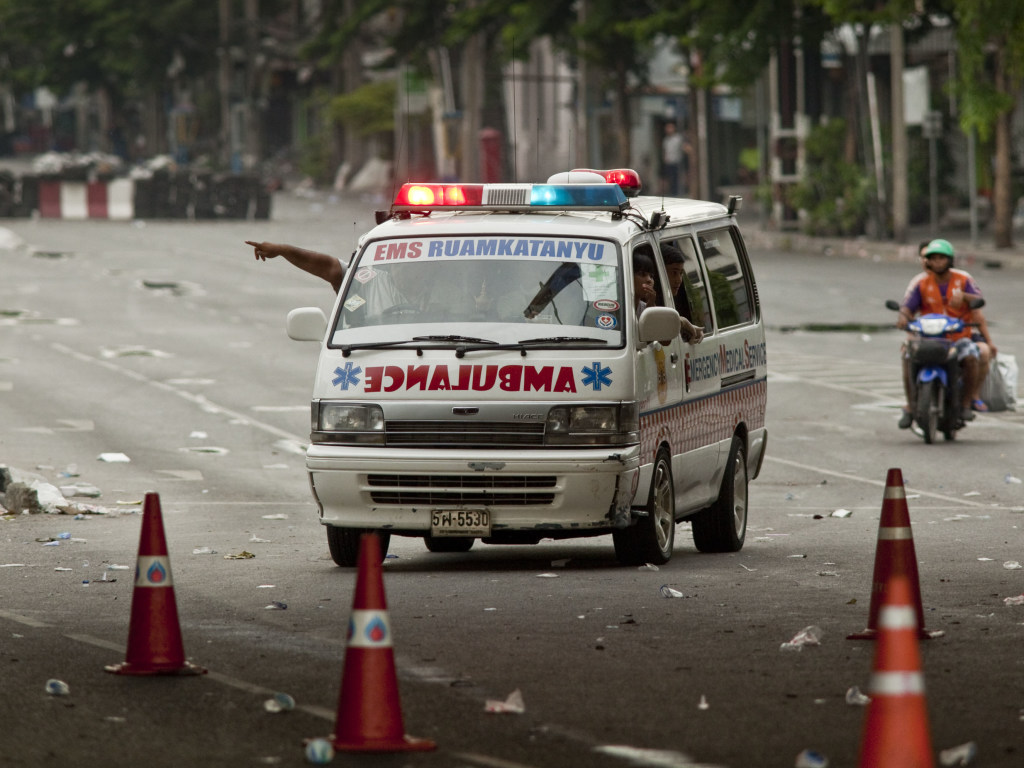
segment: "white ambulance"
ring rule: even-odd
[[[766,448],[766,339],[753,272],[736,219],[738,205],[638,196],[640,180],[633,170],[561,172],[544,184],[405,184],[375,227],[360,238],[329,322],[319,308],[293,309],[286,324],[292,339],[322,342],[313,388],[311,438],[305,464],[333,559],[340,566],[355,566],[362,532],[377,531],[385,554],[392,535],[423,537],[430,552],[466,552],[475,542],[503,544],[611,534],[617,559],[624,564],[665,563],[673,553],[677,521],[689,519],[698,551],[738,551],[745,541],[749,480],[757,477]],[[681,298],[705,336],[698,345],[684,342],[664,258],[670,252],[685,265]],[[633,253],[638,248],[654,256],[657,302],[638,307],[633,282]]]

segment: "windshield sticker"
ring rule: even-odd
[[[766,365],[766,343],[752,344],[745,340],[742,347],[728,348],[722,344],[717,351],[692,358],[687,354],[684,361],[686,383],[699,382],[749,370]]]
[[[593,302],[593,306],[596,310],[610,312],[614,312],[620,310],[620,304],[616,301],[612,299],[600,299]]]
[[[345,301],[343,305],[346,310],[353,312],[357,310],[367,302],[360,295],[354,295]]]
[[[378,272],[368,265],[359,269],[354,275],[354,279],[363,284],[364,284],[377,277]]]
[[[424,240],[406,240],[379,242],[369,246],[366,253],[374,263],[421,259],[465,259],[485,257],[565,260],[592,263],[614,263],[615,249],[607,243],[589,240],[538,238],[496,238],[451,238]]]
[[[602,329],[609,330],[614,329],[617,325],[617,319],[611,315],[604,314],[596,317],[596,326]]]
[[[364,369],[348,361],[344,367],[335,367],[331,384],[345,391],[361,387],[365,393],[412,391],[488,391],[496,389],[511,392],[530,392],[576,393],[584,387],[597,391],[612,384],[612,368],[603,366],[598,362],[584,366],[577,372],[570,366],[552,366],[473,364],[455,366],[424,364],[368,366]]]

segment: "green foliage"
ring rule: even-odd
[[[369,82],[354,91],[331,98],[329,105],[329,113],[332,120],[356,131],[359,136],[366,136],[394,130],[394,116],[397,86],[393,79]]]
[[[806,178],[789,189],[788,203],[806,213],[805,226],[807,233],[815,235],[853,235],[862,233],[868,214],[871,197],[871,181],[860,166],[843,161],[843,144],[846,132],[845,121],[836,119],[814,127],[806,141]]]

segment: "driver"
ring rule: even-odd
[[[911,320],[918,315],[936,313],[960,319],[966,324],[976,322],[978,326],[977,330],[967,327],[951,337],[964,377],[961,410],[961,417],[965,422],[975,419],[973,410],[988,410],[978,396],[992,356],[996,353],[984,315],[979,309],[972,310],[967,303],[970,299],[981,298],[981,292],[971,275],[965,271],[953,269],[954,248],[946,239],[934,239],[920,250],[925,269],[910,282],[900,307],[897,327],[904,330]],[[909,373],[909,348],[904,344],[902,351],[904,371],[904,384],[907,400],[898,426],[902,429],[910,428],[912,420],[912,384]]]

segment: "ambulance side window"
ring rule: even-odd
[[[663,244],[673,246],[683,254],[684,264],[684,278],[680,292],[685,291],[685,299],[689,309],[688,319],[695,325],[702,326],[707,333],[711,332],[713,328],[711,311],[706,284],[700,266],[695,244],[692,237],[684,236],[673,239],[665,238],[659,241]],[[677,309],[680,309],[680,302],[676,301]]]
[[[700,232],[698,238],[708,274],[715,315],[719,329],[753,322],[755,315],[751,279],[740,257],[733,228],[726,227],[719,229]]]

